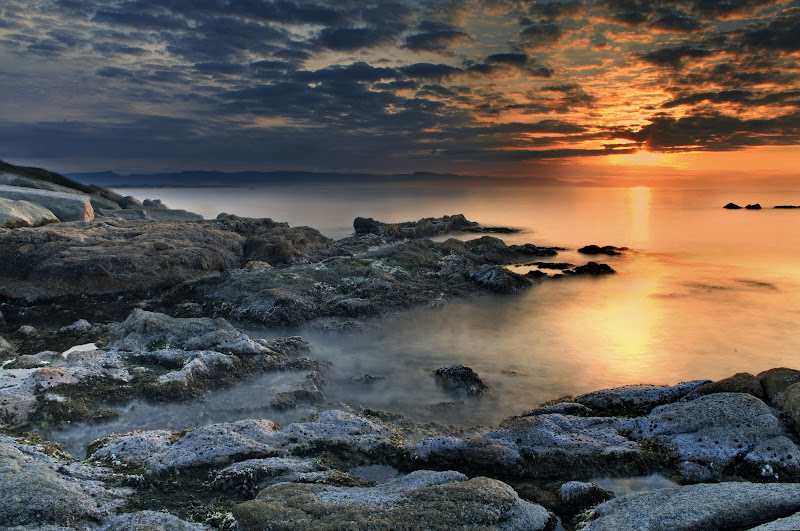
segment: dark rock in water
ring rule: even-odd
[[[757,204],[749,204],[745,206],[745,209],[752,210],[759,210],[762,208],[760,204],[756,203]]]
[[[722,392],[745,393],[750,394],[762,400],[767,399],[762,385],[757,377],[748,373],[738,373],[728,378],[710,383],[704,384],[693,391],[693,394],[709,394]]]
[[[521,232],[521,230],[516,228],[504,227],[477,226],[479,227],[467,227],[460,230],[464,232],[475,233],[485,233],[508,234],[512,234]]]
[[[722,208],[729,209],[741,209],[742,207],[734,203],[728,203]]]
[[[514,251],[525,256],[555,256],[559,250],[564,250],[563,248],[553,247],[541,247],[531,244],[526,244],[522,245],[510,245],[508,248]]]
[[[541,269],[552,269],[561,270],[568,269],[574,267],[574,264],[563,262],[536,262],[530,265],[535,265]]]
[[[794,205],[777,205],[779,206],[775,206],[772,208],[779,209],[793,209],[800,208],[800,206]]]
[[[561,503],[560,510],[570,513],[574,513],[615,498],[615,493],[590,482],[571,481],[563,484],[559,490],[559,496]]]
[[[523,290],[530,286],[530,280],[501,266],[484,265],[469,272],[469,278],[484,287],[498,293],[515,293]]]
[[[548,276],[548,274],[542,271],[538,270],[532,270],[523,275],[527,278],[537,280]]]
[[[374,382],[386,379],[386,377],[381,375],[364,374],[363,376],[357,377],[353,377],[351,380],[354,382],[361,383],[370,384]]]
[[[483,393],[488,387],[471,368],[461,365],[453,365],[444,367],[437,369],[434,373],[436,380],[448,389],[466,392],[468,395],[478,395]]]
[[[602,247],[597,245],[591,244],[578,249],[578,252],[585,254],[596,255],[594,254],[618,255],[622,254],[621,252],[629,249],[626,247],[619,247],[608,245]]]
[[[617,272],[607,264],[598,263],[591,261],[586,264],[575,268],[571,272],[576,275],[597,275],[612,274]]]
[[[469,221],[461,214],[438,218],[424,218],[415,222],[385,223],[369,218],[357,217],[354,221],[354,228],[357,235],[376,234],[391,239],[409,239],[426,238],[450,232],[469,230],[477,230],[479,227],[478,223]]]

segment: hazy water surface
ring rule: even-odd
[[[521,227],[524,232],[503,238],[508,242],[569,247],[552,260],[583,264],[589,259],[573,250],[587,244],[627,246],[632,250],[619,257],[603,257],[619,274],[598,278],[579,278],[548,281],[518,296],[490,296],[412,311],[362,331],[340,333],[305,330],[250,330],[267,338],[297,332],[314,345],[313,357],[333,362],[325,391],[329,406],[345,403],[395,410],[416,419],[465,424],[495,424],[503,418],[530,409],[550,398],[632,383],[672,384],[689,379],[719,379],[743,371],[755,373],[777,366],[800,366],[800,210],[725,211],[725,203],[800,204],[800,191],[736,192],[634,188],[541,188],[430,189],[386,188],[186,189],[126,189],[120,191],[140,197],[158,197],[171,207],[192,210],[212,219],[221,211],[315,227],[334,239],[351,233],[354,216],[368,216],[384,221],[401,221],[458,213],[485,224]],[[437,387],[430,373],[440,366],[459,363],[473,367],[490,386],[491,394],[477,398],[452,396]],[[168,427],[186,416],[175,412],[156,420],[152,414],[125,414],[128,428]],[[225,399],[235,403],[257,402],[259,382],[253,382],[237,391],[225,390]],[[266,409],[245,409],[215,410],[214,420],[273,415]],[[386,377],[366,385],[350,379],[367,373]],[[93,427],[93,435],[107,428]]]

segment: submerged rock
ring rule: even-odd
[[[722,208],[729,209],[741,209],[742,207],[734,203],[728,203]]]
[[[435,472],[422,470],[371,488],[355,487],[348,488],[292,483],[285,483],[266,488],[254,500],[234,506],[233,513],[240,528],[248,530],[273,529],[341,529],[344,522],[354,528],[385,529],[425,529],[448,530],[457,528],[510,530],[521,529],[541,531],[551,528],[555,521],[554,515],[542,507],[520,499],[514,489],[499,481],[484,477],[469,479],[458,472]]]
[[[745,209],[752,210],[759,210],[762,208],[760,204],[756,203],[757,204],[749,204],[745,206]]]
[[[617,273],[616,271],[607,264],[603,264],[591,261],[584,265],[576,267],[572,270],[566,272],[570,272],[576,275],[595,275],[593,276]]]
[[[587,531],[663,531],[679,529],[718,529],[745,528],[781,518],[800,509],[800,484],[759,484],[734,482],[715,484],[702,484],[668,488],[616,498],[601,505],[589,513],[587,521],[580,529]]]

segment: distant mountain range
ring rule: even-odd
[[[556,186],[569,184],[555,179],[537,178],[501,178],[482,176],[469,176],[421,172],[385,175],[361,173],[327,173],[284,171],[260,172],[255,171],[235,172],[203,171],[185,171],[169,173],[120,175],[110,171],[89,173],[75,173],[65,174],[69,178],[84,184],[106,187],[222,187],[297,186],[332,184],[360,184],[364,185],[387,184],[417,184],[421,185],[442,184],[459,184],[484,185],[512,183],[519,184]]]

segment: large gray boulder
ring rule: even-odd
[[[56,222],[60,221],[50,210],[38,204],[29,201],[15,200],[0,198],[0,228],[34,227]]]
[[[772,408],[750,394],[734,393],[716,393],[691,400],[678,402],[658,407],[647,416],[623,421],[622,425],[628,428],[630,437],[637,440],[657,443],[674,452],[683,460],[701,464],[715,471],[720,471],[748,455],[749,465],[757,471],[764,465],[776,466],[780,463],[785,472],[797,473],[800,459],[800,451],[786,438],[787,428]],[[788,454],[793,458],[773,461],[771,457],[773,450],[769,442],[781,436],[782,459]],[[764,469],[771,476],[770,469]]]
[[[741,482],[702,484],[662,489],[645,493],[620,497],[602,504],[589,513],[588,520],[580,529],[587,531],[655,531],[725,529],[741,529],[781,518],[800,510],[800,484],[758,484]]]
[[[89,196],[62,192],[57,192],[5,185],[0,185],[0,198],[18,201],[28,201],[40,205],[49,210],[61,221],[91,221],[94,217],[94,211]]]
[[[785,518],[781,518],[761,525],[753,528],[748,531],[797,531],[800,527],[800,511],[791,516]]]
[[[240,529],[249,530],[274,529],[310,529],[329,530],[346,528],[383,530],[410,529],[448,530],[461,528],[477,529],[543,531],[555,524],[555,516],[541,506],[522,500],[512,488],[502,482],[485,477],[469,478],[457,472],[436,472],[421,470],[374,487],[339,487],[311,484],[285,483],[272,486],[260,492],[256,499],[234,506],[233,513]]]
[[[135,209],[131,208],[121,209],[110,209],[104,208],[95,210],[96,215],[108,218],[115,218],[127,220],[143,220],[166,221],[198,221],[204,219],[201,215],[181,209],[176,209],[158,208],[154,207],[146,209]]]
[[[60,460],[45,454],[42,448],[20,443],[9,437],[0,437],[0,522],[6,526],[35,526],[55,524],[78,528],[89,528],[95,523],[107,517],[126,501],[131,492],[127,489],[107,487],[103,480],[110,479],[111,470],[83,465]]]

